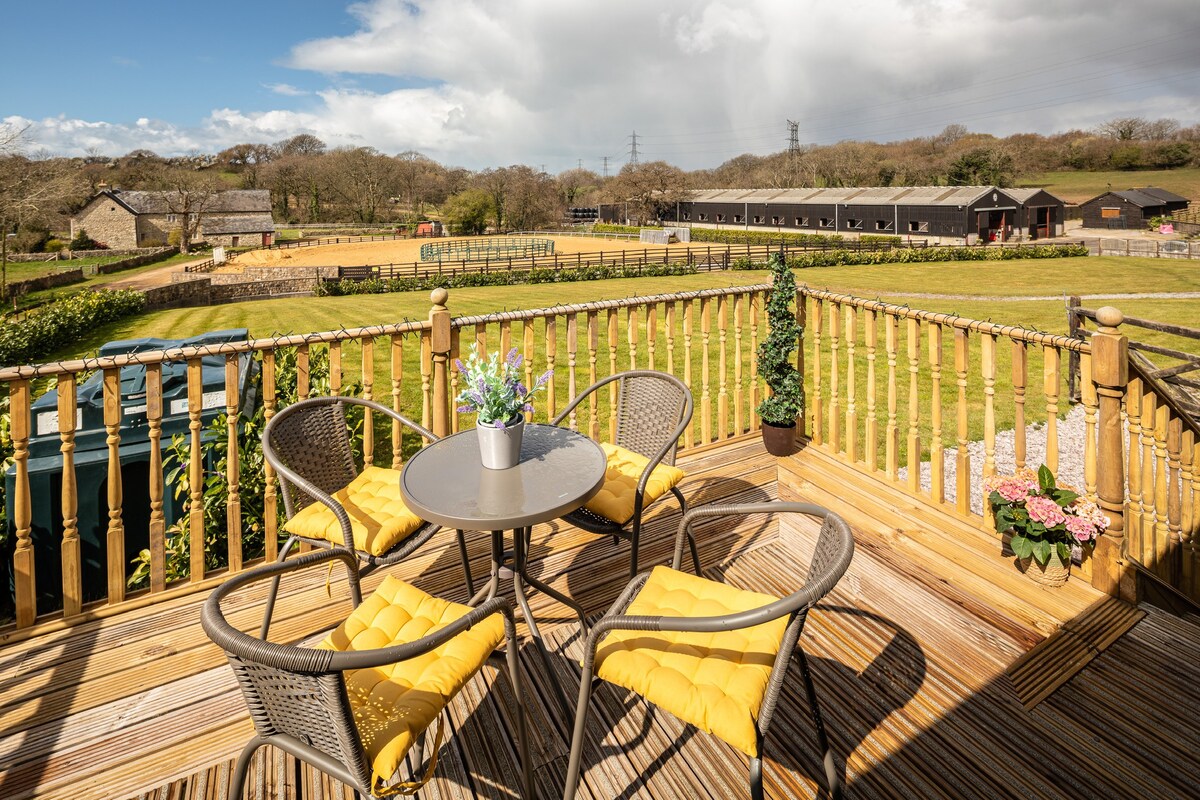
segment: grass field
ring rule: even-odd
[[[21,297],[18,302],[22,307],[57,298],[63,298],[81,291],[102,288],[111,283],[129,278],[155,270],[166,268],[197,260],[196,252],[188,254],[179,254],[159,262],[108,274],[85,275],[85,281],[57,288],[32,292]],[[75,268],[82,262],[73,260],[72,262],[52,262],[63,265],[62,269]],[[15,277],[10,263],[8,273],[10,281],[25,279],[28,275]],[[101,263],[108,263],[115,259],[110,259]],[[69,263],[71,267],[65,267]]]
[[[1200,199],[1200,168],[1178,168],[1180,169],[1094,172],[1082,171],[1057,171],[1028,175],[1017,182],[1018,187],[1039,187],[1070,203],[1080,203],[1097,196],[1110,189],[1121,190],[1138,187],[1153,186],[1165,189],[1190,199]]]

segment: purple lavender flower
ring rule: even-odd
[[[463,406],[458,406],[456,410],[460,413],[467,413],[471,412],[475,410],[473,406],[469,405],[461,405]]]
[[[531,404],[527,403],[523,406],[522,410],[529,413],[534,413],[534,408]]]
[[[507,353],[506,362],[510,368],[515,369],[519,367],[522,361],[522,357],[518,352],[518,348],[514,347]]]
[[[454,361],[454,364],[457,370],[461,373],[466,373],[467,369],[461,360],[456,358]]]
[[[505,429],[504,421],[498,419],[494,421],[494,426],[498,429]]]
[[[537,380],[535,385],[535,389],[541,387],[552,377],[553,373],[553,369],[548,369],[546,372],[539,376]]]

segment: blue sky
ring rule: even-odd
[[[743,153],[767,154],[787,147],[787,119],[800,121],[800,142],[825,144],[845,139],[887,141],[935,134],[951,123],[994,135],[1088,129],[1117,116],[1169,117],[1185,125],[1200,124],[1200,3],[1193,0],[1013,0],[985,5],[967,0],[627,0],[292,0],[215,0],[199,3],[135,0],[7,2],[3,14],[6,74],[0,89],[0,123],[23,128],[28,148],[72,155],[150,149],[162,155],[213,152],[241,142],[273,142],[311,132],[331,146],[372,146],[388,154],[414,149],[445,164],[475,169],[521,163],[558,171],[580,165],[599,171],[606,156],[614,169],[627,160],[634,130],[641,160],[663,159],[688,169],[710,167]]]

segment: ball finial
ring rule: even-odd
[[[431,291],[430,297],[432,304],[439,306],[444,306],[448,299],[448,292],[446,288],[442,287],[438,287]]]
[[[1115,328],[1122,324],[1124,320],[1124,316],[1122,312],[1116,308],[1111,306],[1103,306],[1096,313],[1097,322],[1102,326]]]

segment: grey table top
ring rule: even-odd
[[[604,452],[595,442],[567,428],[527,423],[524,431],[520,463],[507,470],[490,470],[482,467],[476,430],[467,430],[430,444],[409,459],[401,475],[401,490],[407,506],[422,518],[452,528],[479,530],[515,529],[554,519],[583,505],[603,487],[607,464]]]

